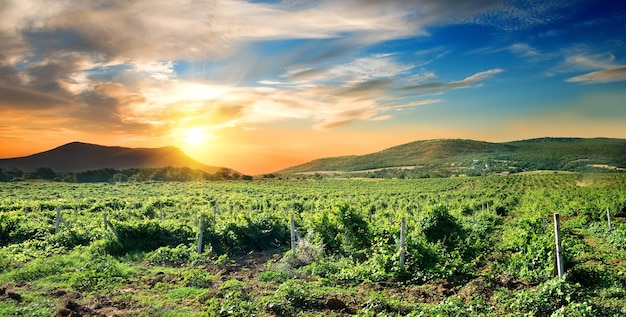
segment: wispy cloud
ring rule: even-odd
[[[467,23],[487,24],[504,30],[511,31],[528,29],[540,25],[545,25],[576,13],[581,7],[579,4],[585,0],[568,0],[546,1],[522,0],[507,1],[507,5],[499,7],[467,19]]]
[[[578,53],[580,54],[571,55],[566,57],[565,64],[571,67],[576,70],[582,70],[605,69],[610,69],[614,68],[621,67],[621,65],[615,62],[615,56],[612,54],[601,54],[589,55]]]
[[[621,81],[626,80],[626,65],[617,63],[613,54],[597,54],[593,55],[575,54],[566,57],[565,66],[575,71],[586,71],[592,70],[594,71],[583,74],[566,79],[567,82],[594,83],[603,83]]]
[[[621,68],[611,69],[607,70],[592,72],[582,75],[577,76],[567,79],[567,82],[572,82],[595,83],[601,83],[622,81],[626,81],[626,66]]]
[[[444,90],[466,88],[470,87],[473,85],[490,78],[499,73],[503,72],[505,70],[498,68],[496,68],[474,74],[467,77],[462,80],[457,81],[445,82],[435,82],[403,87],[402,90]]]

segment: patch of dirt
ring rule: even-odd
[[[3,284],[0,288],[0,298],[5,298],[13,300],[17,302],[21,302],[22,298],[20,294],[18,294],[10,284]]]
[[[71,299],[67,299],[64,303],[64,305],[58,309],[54,316],[57,317],[81,317],[85,316],[104,317],[115,317],[127,315],[128,311],[126,309],[128,305],[124,302],[111,301],[108,297],[96,294],[87,301],[89,302],[85,305],[79,303],[75,300]]]
[[[441,294],[446,297],[453,295],[456,295],[456,291],[453,284],[446,280],[440,280],[436,282],[437,288],[437,293]]]
[[[268,251],[256,252],[232,257],[228,263],[218,265],[214,264],[208,264],[202,267],[203,269],[212,273],[221,275],[221,279],[224,280],[232,279],[247,280],[254,279],[258,274],[264,272],[266,269],[266,263],[271,260],[278,262],[282,257],[283,253],[279,250],[272,251]]]
[[[75,292],[71,292],[64,289],[58,289],[53,291],[52,291],[47,295],[57,298],[74,299],[78,299],[82,298],[82,294]]]
[[[521,288],[530,286],[529,284],[516,280],[513,276],[506,274],[501,276],[500,276],[498,282],[499,280],[500,285],[508,289],[516,289],[516,290]]]
[[[480,298],[486,301],[490,300],[493,294],[496,287],[494,281],[487,279],[483,277],[480,277],[473,280],[466,284],[459,290],[458,294],[466,301],[470,301],[476,298]]]
[[[342,311],[348,308],[348,306],[342,301],[336,298],[329,298],[325,303],[326,308],[327,308],[334,311]]]
[[[150,278],[140,281],[142,282],[150,288],[152,288],[158,283],[174,284],[183,280],[183,278],[181,274],[173,274],[161,272],[157,272],[155,277],[154,278]]]

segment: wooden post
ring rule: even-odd
[[[473,207],[472,214],[472,223],[475,224],[476,222],[476,211],[475,207]]]
[[[160,210],[160,221],[162,222],[164,219],[164,215],[162,203],[159,204]]]
[[[219,211],[219,207],[217,202],[216,202],[213,209],[213,212],[211,220],[211,223],[214,227],[216,224],[216,218]]]
[[[609,208],[607,207],[606,211],[608,224],[608,229],[611,230],[612,228],[611,221],[611,217]]]
[[[106,232],[108,229],[108,225],[107,214],[105,211],[103,214],[103,223],[104,231]]]
[[[295,226],[293,214],[290,214],[290,223],[291,241],[291,245],[292,257],[296,258],[296,239]]]
[[[406,223],[406,218],[402,217],[401,221],[400,234],[400,270],[404,270],[405,261],[406,245],[405,241]]]
[[[200,254],[202,253],[203,249],[203,240],[204,220],[204,213],[200,213],[199,224],[199,229],[197,245],[197,253]]]
[[[60,220],[61,222],[60,216],[61,218],[60,213],[61,208],[59,205],[56,209],[56,217],[55,230],[55,234],[59,234],[58,233],[60,229]]]
[[[555,239],[556,249],[556,260],[558,276],[563,278],[564,272],[564,265],[563,260],[561,243],[560,228],[560,215],[557,213],[555,213],[554,216]]]
[[[421,215],[420,209],[420,205],[418,202],[417,207],[417,218],[419,219]]]

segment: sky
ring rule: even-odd
[[[203,164],[229,167],[246,174],[267,173],[322,157],[368,153],[416,140],[456,138],[501,142],[540,137],[626,137],[626,2],[615,0],[514,0],[510,1],[488,0],[314,0],[254,1],[232,0],[89,0],[81,1],[1,0],[0,5],[0,158],[17,157],[44,151],[74,141],[114,146],[141,147],[176,146]]]

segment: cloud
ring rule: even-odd
[[[138,72],[147,74],[151,78],[157,80],[166,80],[173,79],[177,77],[176,73],[174,69],[174,61],[162,61],[140,62],[132,62],[133,70]]]
[[[395,109],[412,107],[416,107],[421,106],[437,103],[439,103],[443,101],[442,99],[425,99],[427,100],[422,100],[406,103],[392,103],[386,104],[385,103],[384,108]]]
[[[561,68],[567,71],[591,71],[584,74],[568,78],[565,82],[599,83],[604,83],[622,81],[626,80],[626,65],[622,64],[616,62],[616,57],[612,54],[585,54],[577,53],[566,56],[564,64]]]
[[[428,36],[430,28],[443,24],[466,23],[470,17],[489,11],[503,3],[499,0],[482,0],[460,3],[455,0],[355,0],[285,1],[272,3],[204,0],[107,1],[53,2],[38,0],[7,0],[0,7],[0,108],[7,110],[26,109],[36,115],[51,109],[70,123],[66,129],[104,131],[113,129],[126,133],[137,133],[149,130],[154,134],[166,134],[168,130],[191,124],[213,125],[219,128],[289,119],[310,121],[317,129],[329,129],[360,120],[387,120],[396,109],[438,103],[440,99],[429,99],[423,96],[447,90],[470,87],[497,74],[499,69],[478,73],[459,81],[428,83],[438,75],[422,67],[448,53],[442,46],[417,52],[411,57],[380,53],[366,53],[373,45],[393,40]],[[203,76],[194,79],[193,66],[201,64]],[[277,51],[271,50],[281,45],[285,48]]]
[[[403,87],[401,90],[441,90],[458,89],[471,87],[472,85],[490,78],[499,73],[503,72],[504,70],[496,68],[474,74],[467,77],[462,80],[458,81],[446,82],[439,82],[422,84]]]
[[[71,101],[66,100],[57,96],[21,87],[7,86],[0,85],[0,94],[2,97],[0,100],[0,109],[8,109],[17,110],[28,109],[32,110],[57,108],[63,106],[71,105]]]
[[[626,81],[626,66],[621,68],[611,69],[607,70],[592,72],[585,74],[573,77],[566,80],[568,82],[598,83],[602,83],[622,81]]]
[[[472,23],[488,25],[508,31],[523,30],[551,23],[573,15],[580,11],[584,7],[580,5],[585,0],[568,0],[546,1],[524,0],[515,0],[511,1],[507,1],[505,5],[497,7],[493,9],[465,19],[467,23]]]
[[[616,68],[622,66],[622,65],[615,63],[615,56],[611,54],[598,54],[592,55],[578,54],[573,55],[566,56],[565,64],[576,70],[611,69]]]

